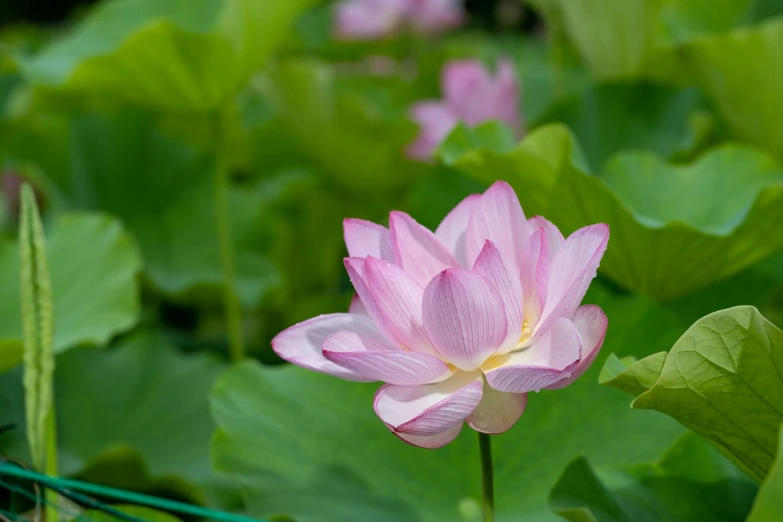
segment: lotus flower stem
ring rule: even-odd
[[[478,434],[481,459],[482,475],[483,505],[483,522],[494,522],[494,485],[492,456],[490,435],[485,433],[479,432]]]
[[[229,341],[229,351],[230,359],[234,362],[244,359],[246,353],[242,329],[242,313],[236,290],[235,261],[234,257],[231,220],[229,206],[229,168],[224,157],[224,131],[219,110],[214,116],[214,135],[216,172],[215,185],[215,207],[220,259],[222,268],[224,309],[226,316]]]
[[[45,439],[46,457],[44,470],[46,475],[53,477],[58,477],[56,416],[54,409],[51,409],[47,415],[45,427]],[[46,520],[56,522],[60,519],[57,509],[59,502],[59,498],[57,492],[47,487],[45,494],[45,499],[46,503],[45,512]]]

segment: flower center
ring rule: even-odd
[[[479,368],[486,371],[498,368],[507,360],[511,353],[520,350],[526,349],[531,336],[531,328],[528,321],[523,321],[522,328],[517,345],[511,350],[501,353],[494,353],[487,358],[480,366]]]
[[[522,325],[522,329],[520,335],[517,346],[511,351],[513,351],[524,348],[524,346],[529,340],[531,336],[531,328],[527,320],[525,320]]]
[[[502,363],[498,360],[504,357],[498,354],[492,354],[481,366],[482,371],[486,371],[498,368]]]

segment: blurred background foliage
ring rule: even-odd
[[[0,434],[0,453],[28,462],[21,381],[16,231],[20,180],[32,182],[44,213],[54,291],[57,407],[61,473],[95,482],[263,516],[286,515],[300,522],[479,520],[478,453],[468,433],[435,453],[408,447],[389,435],[370,409],[373,385],[353,384],[279,364],[268,343],[278,331],[314,315],[346,310],[353,291],[343,268],[342,218],[354,216],[384,223],[391,209],[405,210],[431,228],[461,199],[502,178],[514,185],[527,215],[544,214],[566,232],[597,221],[609,223],[613,238],[586,302],[602,305],[611,322],[605,346],[593,369],[570,388],[534,396],[521,422],[495,440],[498,520],[548,521],[586,509],[573,490],[602,491],[590,506],[606,520],[743,520],[757,487],[705,443],[659,412],[631,410],[623,393],[597,385],[598,372],[611,351],[640,358],[669,349],[694,321],[713,311],[741,304],[756,306],[772,323],[783,326],[783,68],[783,3],[776,0],[529,0],[468,0],[466,27],[434,39],[405,34],[377,42],[343,42],[331,37],[333,3],[302,0],[178,0],[70,1],[11,0],[0,5],[0,144],[3,195],[0,214],[0,425],[15,422],[20,428]],[[412,102],[440,96],[440,69],[449,59],[474,58],[492,65],[499,56],[511,56],[520,80],[526,135],[519,144],[500,123],[457,128],[442,146],[436,163],[414,162],[403,155],[417,128],[407,115]],[[229,365],[214,171],[222,166],[229,174],[227,195],[242,336],[253,361]],[[684,510],[678,490],[694,497],[725,502],[715,511]],[[658,511],[628,511],[627,499],[650,498]]]

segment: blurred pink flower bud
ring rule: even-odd
[[[461,25],[465,19],[465,14],[460,1],[450,0],[413,0],[414,8],[410,18],[410,22],[417,31],[426,34],[439,33]]]
[[[496,74],[492,78],[486,67],[480,62],[473,60],[455,61],[447,63],[442,72],[441,82],[444,100],[427,100],[414,104],[411,109],[411,118],[420,125],[420,133],[414,142],[410,144],[407,152],[410,157],[422,160],[430,160],[434,151],[460,121],[471,127],[490,120],[498,120],[508,125],[520,136],[522,131],[522,123],[520,117],[520,91],[517,78],[511,60],[501,59],[498,63]]]
[[[410,0],[344,0],[337,5],[335,15],[335,32],[338,38],[346,40],[371,40],[385,38],[399,31],[404,24]]]
[[[344,40],[372,40],[385,38],[393,35],[406,28],[411,28],[418,32],[426,34],[438,33],[461,24],[465,19],[460,0],[344,0],[336,5],[334,30],[337,38]]]
[[[24,176],[13,170],[5,170],[0,175],[0,190],[7,213],[14,222],[18,221],[21,203],[20,194],[21,187],[26,180]],[[38,192],[34,191],[38,205],[42,205],[42,198]]]

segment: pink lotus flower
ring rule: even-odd
[[[472,195],[460,203],[433,233],[402,212],[391,212],[389,228],[354,218],[343,222],[349,255],[344,262],[357,293],[349,313],[323,315],[290,327],[271,342],[279,356],[299,366],[354,381],[384,381],[373,400],[376,413],[393,433],[410,444],[427,448],[441,447],[456,438],[464,422],[477,431],[494,434],[506,431],[519,419],[526,405],[528,392],[566,387],[587,370],[601,349],[608,321],[599,306],[578,306],[596,272],[610,235],[606,224],[584,227],[565,239],[553,224],[539,216],[526,220],[513,189],[504,182],[497,182],[482,195]]]
[[[484,65],[475,60],[453,61],[446,64],[442,72],[441,83],[445,100],[429,100],[416,103],[411,107],[411,118],[420,125],[420,131],[415,141],[409,145],[407,152],[409,157],[426,161],[430,159],[437,148],[459,122],[472,126],[491,120],[498,120],[507,124],[520,136],[522,129],[519,111],[519,88],[513,65],[509,59],[501,59],[498,63],[496,75],[493,79]]]
[[[344,40],[370,40],[388,37],[409,27],[418,32],[426,34],[436,33],[460,25],[464,18],[460,0],[345,0],[336,5],[335,20],[335,32],[337,37]]]

